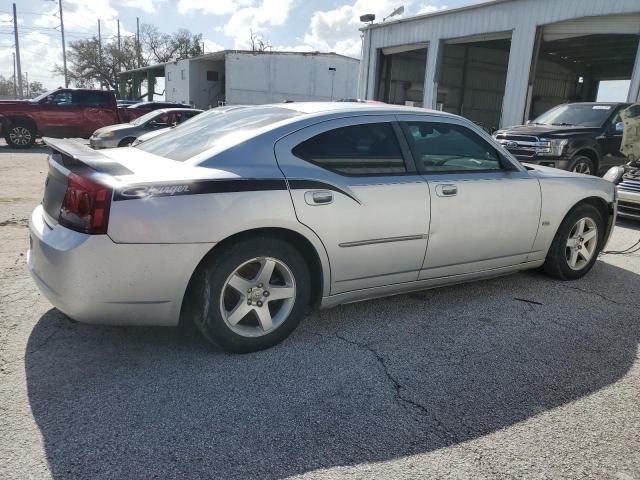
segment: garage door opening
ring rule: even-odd
[[[377,78],[376,99],[386,103],[422,107],[423,103],[425,74],[428,50],[425,43],[380,49],[379,65]]]
[[[632,75],[638,52],[640,16],[636,15],[582,19],[544,26],[538,33],[538,52],[536,62],[532,67],[530,89],[530,100],[526,118],[533,119],[556,105],[568,102],[591,101],[627,101]]]
[[[499,127],[501,115],[511,43],[510,36],[505,37],[502,33],[502,37],[483,41],[450,41],[444,44],[438,87],[437,103],[439,109],[466,117],[475,122],[491,133]]]

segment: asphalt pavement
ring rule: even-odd
[[[602,256],[586,279],[565,284],[532,271],[486,281],[343,306],[310,314],[289,339],[271,350],[245,355],[228,355],[211,347],[191,329],[101,327],[75,323],[56,310],[38,293],[25,268],[28,214],[40,200],[47,168],[44,148],[21,153],[0,145],[0,479],[188,479],[365,478],[396,479],[439,478],[640,479],[640,313],[640,253]],[[619,251],[640,239],[640,223],[619,223],[607,249]]]

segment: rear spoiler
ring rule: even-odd
[[[68,139],[56,139],[48,137],[43,137],[44,143],[52,149],[52,153],[61,155],[63,166],[71,166],[80,164],[85,165],[98,172],[116,176],[123,175],[131,175],[134,173],[121,164],[113,160],[99,151],[91,148],[87,145],[76,140]]]

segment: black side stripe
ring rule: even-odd
[[[222,193],[287,190],[285,179],[214,179],[212,180],[194,180],[163,182],[145,183],[130,185],[117,190],[114,195],[114,201],[119,201],[153,197],[176,196]]]
[[[346,191],[334,185],[327,183],[315,180],[303,179],[290,179],[288,180],[290,188],[296,190],[303,189],[307,190],[312,189],[331,190],[342,194],[350,198],[359,204],[362,204],[358,199]]]
[[[133,184],[117,189],[114,195],[114,201],[120,201],[154,197],[178,196],[221,193],[251,192],[258,191],[276,191],[287,190],[287,182],[283,179],[210,179],[206,180],[190,180]],[[305,179],[293,179],[288,181],[289,188],[297,190],[304,189],[318,189],[335,191],[344,195],[361,204],[359,200],[344,190],[334,185],[320,181]]]

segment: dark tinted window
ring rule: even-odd
[[[328,131],[311,138],[300,144],[293,149],[293,154],[302,159],[327,169],[341,174],[355,176],[402,174],[406,172],[404,161],[393,129],[390,123],[372,123],[343,127]]]
[[[83,106],[94,106],[98,107],[103,106],[110,106],[109,98],[109,94],[105,92],[100,92],[78,91],[73,93],[73,101],[74,105]]]
[[[447,172],[501,170],[500,158],[496,150],[487,142],[472,131],[462,126],[440,123],[414,122],[406,122],[404,125],[408,140],[416,161],[418,170],[423,173],[438,172]]]

